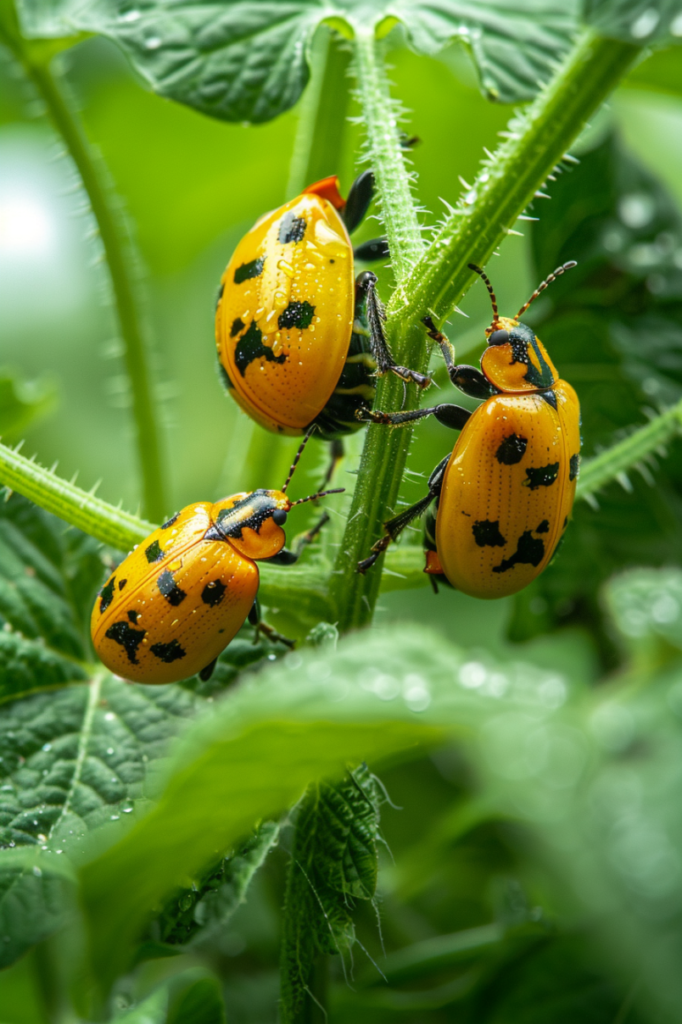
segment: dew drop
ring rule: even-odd
[[[633,38],[638,39],[644,39],[651,35],[657,26],[660,19],[660,14],[653,8],[648,8],[639,15],[631,24],[630,32]]]

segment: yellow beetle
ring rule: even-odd
[[[493,306],[493,322],[486,331],[487,347],[481,359],[482,372],[470,366],[454,364],[451,346],[429,317],[423,318],[430,336],[440,344],[452,383],[467,395],[485,400],[473,413],[451,403],[405,413],[366,413],[372,421],[397,426],[434,414],[442,424],[461,431],[451,455],[445,457],[429,478],[429,494],[385,524],[386,534],[357,568],[363,573],[408,524],[436,503],[436,516],[429,512],[425,530],[426,568],[436,589],[436,579],[477,598],[500,598],[521,590],[544,570],[551,559],[567,525],[575,494],[581,442],[579,401],[572,386],[561,379],[546,350],[530,327],[518,321],[530,304],[554,279],[577,264],[570,262],[554,270],[513,318],[500,317],[492,286],[481,269],[469,264],[485,281]]]
[[[367,270],[354,279],[354,257],[371,260],[387,254],[385,240],[377,239],[354,250],[349,235],[364,217],[375,187],[372,173],[367,171],[354,182],[346,202],[340,195],[335,175],[310,185],[301,195],[260,219],[238,245],[222,277],[216,313],[216,340],[222,380],[242,409],[264,428],[280,434],[299,435],[315,424],[322,439],[333,440],[360,428],[358,415],[371,408],[375,392],[375,375],[391,371],[423,388],[431,379],[393,362],[382,329],[383,310],[376,292],[376,276]]]
[[[291,565],[325,522],[326,516],[304,537],[296,553],[284,548],[286,537],[282,528],[291,507],[341,490],[326,491],[292,502],[285,492],[309,435],[303,441],[282,490],[259,490],[235,494],[215,503],[195,502],[174,515],[124,559],[99,592],[91,617],[91,633],[94,647],[104,664],[114,673],[132,681],[157,684],[175,682],[199,673],[204,681],[212,674],[218,656],[247,619],[276,641],[291,643],[260,621],[257,599],[259,571],[255,560],[268,560],[270,564]]]

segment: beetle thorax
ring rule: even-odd
[[[499,317],[486,331],[488,346],[481,359],[481,367],[487,379],[503,393],[519,393],[544,390],[552,387],[558,379],[558,374],[544,346],[529,326],[514,319]]]
[[[242,554],[251,559],[262,559],[271,557],[281,550],[286,540],[284,531],[281,527],[291,506],[291,502],[283,492],[259,489],[255,491],[236,494],[214,504],[211,509],[211,517],[214,524],[210,531],[213,538],[226,540]]]

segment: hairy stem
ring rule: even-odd
[[[155,529],[154,525],[111,505],[95,496],[94,491],[87,492],[19,454],[19,452],[0,443],[0,484],[18,492],[42,508],[101,541],[119,550],[127,551],[139,543]]]
[[[629,470],[636,467],[648,456],[660,449],[682,431],[682,399],[672,407],[653,419],[645,426],[640,428],[621,441],[584,463],[581,468],[576,495],[577,499],[587,499],[604,486]]]
[[[370,622],[380,583],[380,572],[361,577],[356,574],[356,563],[380,534],[382,521],[396,501],[411,437],[411,430],[389,431],[382,427],[370,426],[367,433],[348,523],[335,566],[331,589],[337,609],[339,628],[346,630]],[[370,33],[358,34],[355,43],[355,65],[359,95],[367,128],[371,165],[375,175],[398,291],[402,286],[424,249],[411,190],[411,180],[405,164],[395,106],[391,97],[381,54],[381,47]],[[409,326],[389,330],[389,341],[398,362],[404,362],[403,355],[409,351],[414,356],[408,365],[422,370],[427,362],[423,330]],[[390,374],[378,382],[377,407],[390,410],[416,407],[417,397],[414,385],[407,386]]]
[[[119,551],[129,551],[142,541],[156,528],[156,524],[145,521],[112,505],[68,482],[4,445],[0,444],[0,484],[23,495],[45,510]],[[262,565],[261,570],[261,584],[260,597],[265,604],[275,607],[287,607],[295,592],[297,613],[302,620],[313,624],[322,618],[333,619],[333,610],[328,597],[326,575],[319,569],[306,566],[280,567]]]
[[[356,66],[360,98],[367,127],[372,162],[382,199],[382,208],[397,283],[388,308],[387,332],[397,362],[424,371],[427,353],[420,318],[431,309],[442,322],[472,281],[468,262],[485,263],[595,111],[642,51],[638,46],[599,38],[590,30],[585,30],[553,79],[526,113],[513,121],[509,137],[479,176],[473,190],[443,225],[427,250],[422,244],[397,130],[396,117],[376,43],[366,35],[356,39]],[[411,435],[409,431],[369,427],[352,507],[332,582],[341,629],[357,628],[371,621],[380,583],[381,560],[364,578],[355,574],[356,563],[366,556],[383,531],[382,523],[395,506]],[[379,384],[376,407],[389,411],[416,406],[417,398],[410,386],[406,394],[398,382],[386,379]]]
[[[566,153],[572,142],[642,52],[640,46],[600,37],[586,28],[555,76],[530,107],[511,121],[507,140],[484,165],[472,189],[459,203],[455,211],[447,218],[401,290],[397,290],[390,302],[388,312],[402,323],[418,322],[431,309],[442,323],[475,278],[467,265],[472,262],[483,266]]]
[[[107,261],[124,349],[124,358],[131,389],[137,440],[138,457],[142,478],[143,504],[146,515],[160,520],[167,511],[158,426],[148,357],[132,270],[135,261],[130,240],[126,235],[119,216],[112,206],[105,170],[100,158],[94,153],[64,94],[63,84],[57,81],[50,67],[51,58],[58,47],[22,39],[12,11],[5,7],[0,18],[0,40],[8,45],[37,90],[78,171],[96,221]]]

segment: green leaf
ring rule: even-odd
[[[105,573],[98,543],[15,494],[0,504],[0,701],[6,702],[0,720],[0,847],[30,847],[32,856],[39,850],[75,856],[86,832],[133,816],[135,804],[143,795],[149,767],[165,752],[168,741],[205,701],[191,689],[209,685],[195,679],[184,686],[145,687],[126,684],[90,662],[89,623],[94,594]],[[0,860],[1,930],[9,939],[0,945],[0,957],[5,966],[57,926],[59,885],[46,870],[42,876]],[[225,652],[208,693],[214,693],[235,681],[241,667],[255,663],[271,651],[271,645],[253,645],[242,638]],[[249,881],[248,865],[239,863],[234,896],[238,902]],[[22,903],[31,908],[31,914],[21,912]]]
[[[679,0],[584,0],[586,20],[602,35],[640,44],[664,44],[679,40],[682,35],[682,6]]]
[[[258,4],[237,0],[176,0],[171,4],[150,0],[94,0],[45,4],[44,0],[23,0],[20,8],[25,32],[36,35],[79,30],[100,33],[116,41],[155,91],[219,119],[258,123],[270,120],[295,104],[310,78],[308,56],[313,34],[323,20],[349,35],[374,29],[383,34],[382,25],[402,21],[416,51],[431,55],[455,39],[465,42],[476,61],[483,89],[490,98],[511,102],[531,98],[551,74],[555,63],[566,51],[577,26],[577,1],[531,0],[432,0],[426,3],[409,0],[350,0],[326,3],[321,0],[262,0]]]
[[[225,1024],[226,1018],[220,983],[213,977],[200,977],[192,981],[192,971],[180,976],[183,981],[182,988],[176,983],[171,988],[171,995],[166,1024]]]
[[[216,978],[208,975],[201,968],[190,968],[160,985],[145,999],[137,1003],[124,1012],[116,1014],[114,1019],[121,1024],[225,1024],[225,1010],[219,983]]]
[[[87,656],[90,608],[96,586],[101,580],[104,570],[96,542],[75,531],[68,531],[64,524],[17,495],[0,503],[0,627],[0,700],[5,700],[38,690],[87,679],[88,672],[84,662]]]
[[[682,741],[682,660],[679,654],[679,596],[682,591],[682,572],[628,573],[611,585],[610,601],[617,610],[617,624],[627,643],[633,635],[639,647],[649,636],[651,649],[657,635],[673,636],[677,650],[664,661],[633,672],[629,677],[630,687],[614,686],[588,700],[577,717],[563,710],[553,724],[528,731],[519,717],[503,714],[481,734],[481,751],[488,770],[487,785],[503,786],[510,804],[542,842],[557,899],[577,919],[590,920],[603,966],[617,979],[646,1019],[657,1022],[677,1022],[682,1001],[682,979],[678,970],[682,949],[682,814],[679,796],[682,779],[679,751]],[[505,759],[503,751],[522,753],[518,759]]]
[[[48,413],[54,404],[56,393],[54,386],[45,381],[24,381],[8,371],[0,371],[0,436],[7,442],[19,439],[26,428],[35,420]]]
[[[12,964],[32,946],[65,925],[73,912],[74,878],[70,863],[63,857],[48,855],[34,847],[30,849],[0,849],[0,969]]]
[[[557,61],[566,51],[577,28],[578,4],[572,0],[560,4],[550,0],[450,0],[434,0],[416,3],[411,0],[395,0],[387,5],[388,10],[403,22],[415,50],[425,54],[433,54],[455,39],[462,42],[471,53],[478,71],[482,90],[490,99],[511,103],[532,98],[537,94],[539,86],[552,77]]]
[[[346,953],[356,940],[352,913],[356,899],[371,900],[375,896],[378,868],[376,843],[379,825],[379,803],[377,786],[366,766],[362,765],[349,774],[348,779],[336,784],[323,783],[311,786],[298,809],[286,887],[281,962],[281,1014],[284,1024],[293,1024],[298,1020],[307,994],[313,990],[312,977],[317,959],[325,954]]]
[[[682,63],[679,50],[674,46],[664,50],[656,51],[645,60],[636,66],[623,82],[623,86],[649,89],[678,96],[682,93]]]
[[[637,652],[648,647],[653,640],[658,650],[661,641],[675,649],[676,656],[682,649],[682,575],[678,569],[642,569],[631,571],[609,581],[604,595],[610,615],[629,648]]]
[[[177,947],[192,942],[204,942],[226,924],[243,901],[250,882],[278,841],[279,827],[276,823],[266,822],[258,827],[254,834],[236,848],[234,852],[223,858],[189,886],[176,893],[153,923],[150,931],[151,941]],[[150,955],[158,955],[158,950],[150,946]]]
[[[177,746],[156,807],[107,850],[100,852],[101,842],[94,843],[93,860],[83,867],[84,898],[91,938],[93,971],[105,988],[129,959],[129,950],[153,908],[184,880],[232,846],[257,820],[272,817],[296,801],[310,782],[343,774],[347,764],[367,759],[373,763],[393,753],[414,756],[423,745],[439,742],[450,730],[460,731],[482,721],[503,696],[508,707],[520,703],[531,717],[549,714],[548,702],[565,699],[563,685],[557,676],[524,667],[488,668],[478,660],[471,661],[436,634],[406,628],[359,634],[340,642],[336,652],[308,650],[287,655],[280,663],[254,677],[200,717]]]

